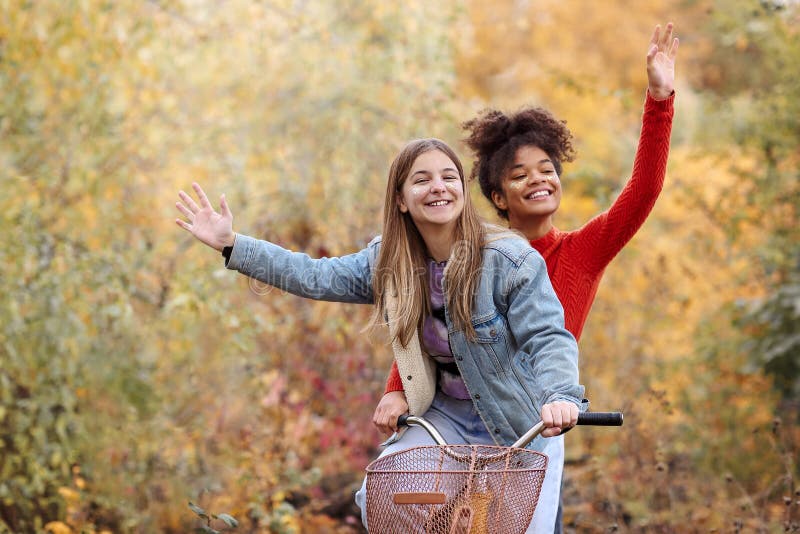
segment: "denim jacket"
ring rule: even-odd
[[[471,341],[465,332],[455,327],[446,308],[445,313],[452,353],[477,410],[498,445],[510,445],[539,420],[542,405],[561,400],[573,402],[585,411],[584,388],[578,382],[578,351],[575,339],[564,327],[563,310],[550,283],[543,258],[522,238],[508,234],[492,239],[484,246],[482,272],[472,313],[472,322],[477,336]],[[339,257],[314,259],[303,253],[292,252],[271,243],[238,234],[226,267],[296,295],[318,300],[373,304],[372,273],[380,246],[379,236],[360,252]],[[423,399],[409,399],[409,406],[421,414],[431,404],[434,392],[431,387],[424,387]],[[413,388],[406,375],[410,372],[398,359],[398,365],[408,396]],[[431,365],[421,370],[430,382]],[[531,444],[536,449],[543,447],[540,437]]]

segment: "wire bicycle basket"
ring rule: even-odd
[[[420,417],[402,416],[399,425],[423,426],[439,445],[416,447],[388,454],[373,461],[366,467],[366,512],[368,530],[374,534],[401,533],[440,534],[523,534],[531,523],[544,479],[548,460],[545,454],[523,448],[545,428],[540,422],[509,447],[478,445],[449,445],[429,422]],[[617,426],[622,424],[622,413],[584,413],[579,416],[578,424]]]
[[[399,532],[435,534],[511,533],[524,532],[532,519],[547,467],[547,457],[541,453],[524,449],[474,445],[447,445],[418,447],[390,454],[376,460],[367,467],[367,522],[371,532],[380,533]]]

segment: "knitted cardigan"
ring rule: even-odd
[[[425,413],[432,403],[436,389],[437,374],[435,361],[422,350],[418,334],[414,332],[407,346],[403,346],[396,334],[398,323],[394,318],[397,307],[396,298],[390,296],[392,291],[387,291],[386,306],[387,319],[390,326],[390,335],[394,338],[391,343],[394,356],[393,369],[399,373],[397,378],[401,381],[401,387],[405,392],[410,415],[421,415]]]

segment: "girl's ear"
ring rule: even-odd
[[[406,213],[408,212],[408,208],[402,197],[402,196],[399,192],[397,193],[396,194],[396,202],[401,212],[402,213]]]
[[[492,201],[496,208],[503,210],[507,210],[508,207],[505,196],[501,192],[497,191],[492,191],[491,196]]]

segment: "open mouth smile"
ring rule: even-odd
[[[452,201],[446,200],[439,200],[428,203],[426,203],[426,206],[436,207],[449,205],[448,204]]]
[[[532,200],[536,200],[549,197],[554,193],[548,190],[537,190],[525,196],[526,199]]]

